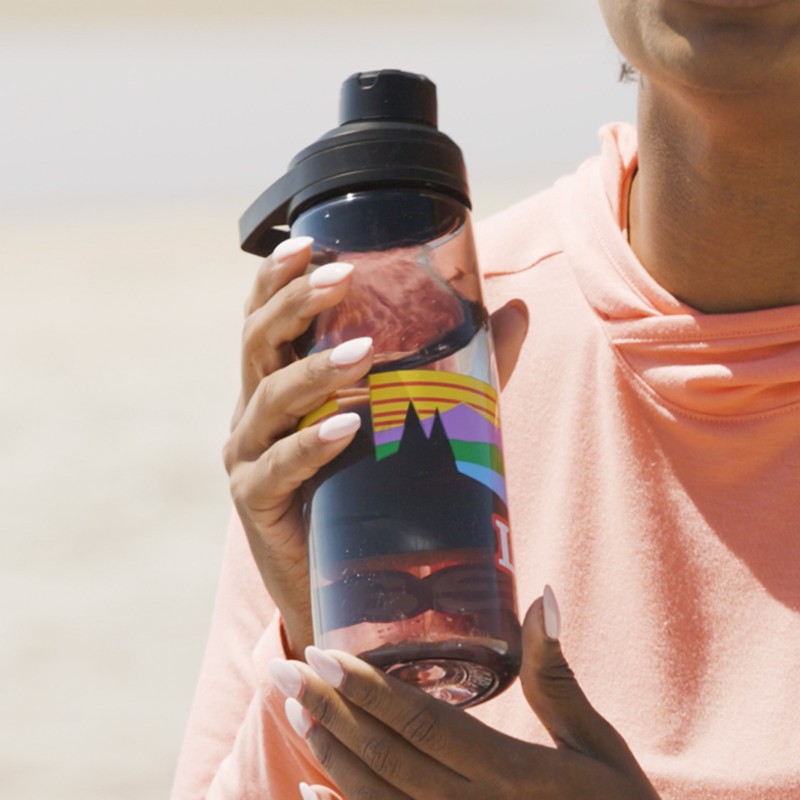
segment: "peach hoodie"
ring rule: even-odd
[[[625,125],[602,131],[602,153],[551,189],[479,225],[479,242],[489,304],[522,297],[530,309],[531,325],[515,374],[503,395],[506,458],[521,611],[551,582],[562,607],[563,648],[591,702],[624,736],[665,800],[793,800],[800,792],[800,307],[721,315],[702,315],[678,301],[652,281],[629,249],[624,230],[628,186],[636,164],[635,134]],[[255,568],[238,520],[230,531],[209,642],[175,782],[172,800],[298,798],[298,781],[327,783],[308,751],[283,719],[283,697],[271,684],[265,664],[282,651],[278,621]],[[502,731],[526,740],[550,743],[516,684],[500,697],[469,712]]]

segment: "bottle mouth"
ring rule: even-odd
[[[356,122],[387,120],[425,125],[437,129],[437,100],[435,84],[424,76],[397,70],[380,70],[353,74],[344,82],[341,89],[339,119],[340,125]]]

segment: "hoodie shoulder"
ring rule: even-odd
[[[479,222],[476,227],[476,240],[481,271],[486,278],[525,271],[551,256],[562,252],[563,248],[556,223],[555,192],[552,188],[531,196]]]

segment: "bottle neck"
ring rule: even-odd
[[[458,199],[423,189],[398,187],[359,190],[345,193],[316,204],[298,214],[291,225],[292,236],[311,235],[316,241],[315,251],[332,252],[371,252],[418,246],[442,239],[457,232],[469,218],[469,211]]]

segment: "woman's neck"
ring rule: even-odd
[[[631,189],[629,226],[631,245],[645,268],[665,289],[690,306],[707,313],[734,312],[800,304],[800,111],[785,102],[782,109],[765,98],[734,97],[694,98],[665,92],[642,79],[639,106],[639,167]]]

